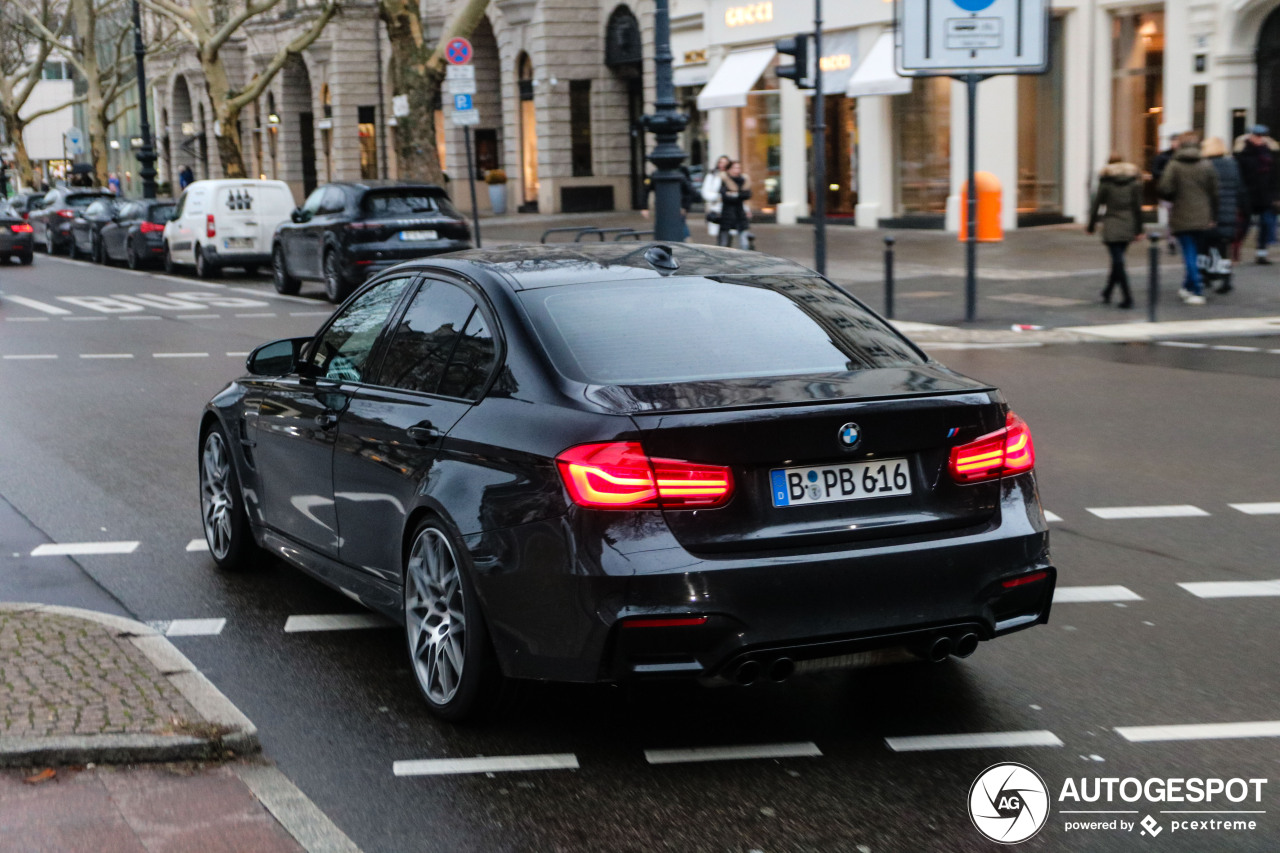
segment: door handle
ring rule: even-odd
[[[329,429],[333,427],[338,423],[339,417],[338,413],[329,409],[315,416],[315,423],[322,429]]]
[[[431,444],[439,441],[442,433],[429,422],[422,422],[407,429],[407,434],[419,444]]]

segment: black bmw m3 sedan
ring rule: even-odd
[[[673,676],[720,684],[786,679],[793,671],[911,656],[935,661],[972,654],[979,643],[1047,621],[1056,579],[1034,475],[1035,452],[1029,429],[995,389],[934,362],[867,307],[824,278],[793,262],[752,253],[690,245],[572,245],[470,251],[414,261],[383,271],[352,295],[313,337],[267,343],[247,358],[248,373],[212,398],[199,425],[199,471],[204,530],[215,563],[230,570],[272,554],[403,624],[416,684],[435,714],[457,720],[484,708],[506,678],[590,682]]]

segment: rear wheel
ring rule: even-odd
[[[163,266],[166,273],[171,274],[175,273],[177,271],[177,267],[172,257],[170,247],[166,241],[164,248],[163,257]]]
[[[77,244],[74,235],[71,238],[68,249],[68,257],[73,260],[79,259],[81,256],[78,250]]]
[[[463,565],[462,551],[437,519],[427,519],[416,528],[406,562],[404,582],[404,616],[411,667],[421,693],[432,712],[446,720],[459,721],[492,707],[499,695],[504,681],[492,650],[476,594]]]
[[[249,568],[262,554],[254,541],[242,500],[239,479],[222,426],[215,424],[206,430],[202,438],[200,464],[200,496],[204,534],[211,554],[218,567],[225,570],[237,570]]]
[[[134,270],[138,270],[141,266],[141,260],[137,253],[135,244],[132,239],[126,240],[126,263],[129,269]]]
[[[18,258],[21,265],[31,265],[34,257],[34,253],[32,249],[28,248],[28,249],[18,254]]]
[[[204,279],[216,278],[219,272],[216,266],[211,263],[205,256],[201,248],[196,245],[195,252],[195,269],[197,277]]]
[[[103,241],[100,237],[94,241],[94,248],[93,257],[95,262],[99,264],[105,265],[109,264],[110,259],[106,253]]]
[[[299,293],[301,281],[289,275],[282,246],[276,245],[273,250],[272,261],[273,284],[278,293],[286,295],[293,295]]]
[[[351,287],[341,272],[336,252],[330,251],[325,253],[323,265],[326,294],[330,302],[337,304],[342,303],[350,293]]]

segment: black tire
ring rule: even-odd
[[[58,254],[56,240],[47,228],[45,241],[46,253],[50,256],[55,256]]]
[[[126,240],[125,249],[125,258],[126,264],[130,270],[139,270],[143,263],[137,254],[134,242],[131,238]]]
[[[163,259],[163,267],[165,272],[169,274],[173,274],[177,272],[177,266],[172,257],[168,243],[166,242],[164,246]]]
[[[101,237],[94,241],[93,249],[94,247],[93,258],[95,263],[102,265],[110,265],[110,259],[105,250],[105,246]]]
[[[239,475],[231,452],[231,446],[221,425],[215,422],[202,431],[198,469],[202,526],[211,557],[219,568],[226,571],[240,571],[256,567],[261,561],[263,553],[254,540],[244,505]]]
[[[351,293],[351,285],[342,275],[335,251],[330,250],[325,253],[323,261],[323,270],[326,295],[329,301],[334,304],[342,304]]]
[[[81,258],[74,235],[72,235],[68,249],[68,257],[73,260],[76,260]]]
[[[243,267],[243,272],[246,277],[255,277],[259,271],[258,265],[247,265]]]
[[[277,292],[284,295],[294,295],[299,292],[301,284],[300,280],[289,275],[282,246],[277,245],[273,248],[272,263],[273,284]]]
[[[422,698],[434,715],[454,723],[495,710],[503,695],[506,682],[492,648],[479,600],[470,579],[471,564],[465,548],[439,518],[429,517],[420,522],[411,536],[405,559],[403,586],[404,622],[410,667]],[[443,572],[433,572],[429,565],[432,555],[451,561],[457,582],[450,583]],[[459,609],[464,618],[460,623],[451,618]]]
[[[31,248],[17,254],[20,265],[28,266],[33,263],[34,256],[34,252]]]
[[[198,244],[195,248],[195,270],[197,278],[206,279],[218,278],[220,272],[218,268],[206,259]]]

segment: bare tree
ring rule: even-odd
[[[458,6],[434,46],[427,45],[419,0],[379,0],[379,15],[386,26],[391,47],[390,75],[394,93],[408,97],[410,115],[396,118],[395,143],[399,176],[404,179],[440,182],[443,177],[436,146],[435,109],[445,71],[445,48],[452,38],[470,36],[483,17],[490,0],[460,0]]]
[[[33,168],[24,140],[25,129],[36,119],[64,109],[80,99],[47,105],[35,110],[25,110],[38,82],[42,79],[44,66],[56,44],[65,38],[68,24],[64,9],[49,0],[41,0],[31,8],[22,0],[0,0],[0,21],[6,22],[0,28],[0,118],[3,122],[8,140],[13,145],[21,182],[28,187],[33,184]],[[29,18],[33,18],[54,38],[50,41],[22,24]]]
[[[220,53],[245,25],[276,8],[284,0],[235,0],[230,7],[221,0],[142,0],[145,6],[173,23],[181,37],[194,48],[200,63],[216,121],[218,151],[224,175],[237,179],[246,176],[239,122],[242,111],[259,98],[291,56],[298,55],[315,41],[338,10],[338,0],[321,0],[307,29],[275,53],[264,68],[242,86],[234,85]]]

